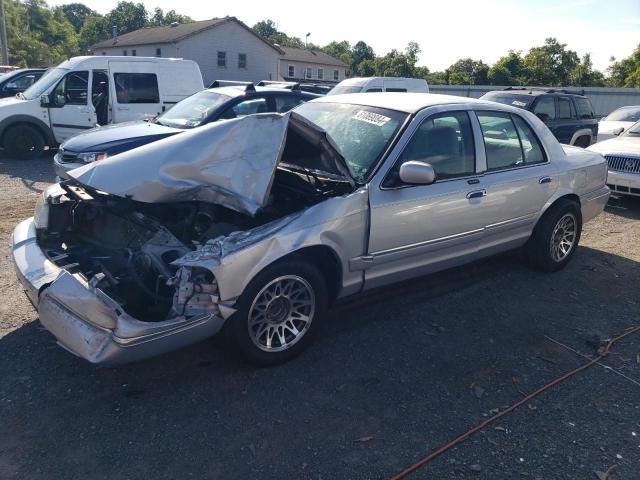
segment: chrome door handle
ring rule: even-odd
[[[480,198],[487,196],[487,193],[485,189],[481,189],[483,190],[478,190],[467,193],[466,197],[467,199]]]
[[[539,179],[539,184],[544,184],[551,183],[552,181],[552,177],[548,176],[544,176]]]

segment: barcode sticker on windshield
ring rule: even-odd
[[[366,122],[378,126],[382,126],[386,124],[390,119],[390,118],[383,115],[371,112],[365,111],[360,111],[355,115],[353,117],[354,119]]]
[[[512,105],[519,107],[526,107],[527,104],[525,102],[517,101],[517,100],[512,102]]]

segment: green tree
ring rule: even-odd
[[[531,48],[524,58],[523,63],[527,70],[528,79],[528,83],[534,85],[548,86],[559,85],[567,85],[571,83],[571,74],[579,64],[580,60],[576,52],[568,49],[566,44],[561,44],[554,38],[546,38],[544,46]]]
[[[500,58],[494,65],[490,67],[487,76],[490,84],[497,85],[520,85],[525,83],[527,78],[526,69],[523,63],[523,59],[521,53],[517,51],[510,50],[508,54]]]
[[[81,29],[89,16],[99,15],[96,12],[85,5],[81,3],[70,3],[59,7],[62,11],[67,19],[73,26],[77,34]]]
[[[620,61],[615,61],[615,58],[612,59],[614,63],[608,68],[608,75],[607,82],[610,86],[617,87],[623,87],[640,88],[640,43],[638,45],[630,56]]]
[[[280,46],[285,47],[304,48],[305,46],[304,42],[299,38],[295,37],[290,37],[285,33],[278,30],[277,25],[273,20],[269,19],[257,22],[252,28],[257,33],[271,42]],[[316,47],[311,44],[311,48]]]
[[[158,7],[156,7],[148,22],[148,26],[163,26],[170,25],[173,23],[180,23],[178,24],[194,22],[192,21],[194,20],[187,16],[179,14],[174,10],[171,10],[165,13],[164,13],[162,9]]]
[[[480,60],[474,60],[469,58],[459,60],[448,68],[446,72],[447,74],[449,84],[458,85],[488,85],[488,76],[489,66]]]
[[[79,48],[81,52],[86,53],[92,45],[108,38],[111,36],[111,28],[106,17],[99,15],[92,15],[86,19],[79,33]]]
[[[109,27],[116,26],[119,34],[122,34],[143,28],[147,25],[148,17],[148,13],[143,3],[135,3],[127,1],[120,1],[115,8],[110,11],[106,16]]]

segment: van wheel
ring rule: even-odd
[[[238,309],[230,319],[230,333],[235,344],[248,361],[258,366],[270,366],[282,363],[301,353],[312,341],[319,331],[327,309],[328,297],[326,282],[322,274],[315,266],[297,259],[285,259],[268,267],[251,281],[236,303]]]
[[[5,132],[4,139],[5,148],[10,156],[20,159],[32,159],[40,157],[44,150],[45,142],[43,137],[37,129],[28,125],[19,125],[10,128]]]
[[[560,199],[544,214],[537,224],[531,237],[525,246],[525,256],[530,266],[538,271],[553,272],[564,268],[569,262],[576,250],[581,236],[582,220],[579,206],[576,202],[566,199]]]

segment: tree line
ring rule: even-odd
[[[254,24],[253,29],[272,43],[287,47],[319,49],[341,60],[348,65],[347,76],[395,76],[424,78],[431,84],[559,86],[585,86],[640,87],[640,43],[629,57],[621,60],[611,59],[611,64],[604,73],[594,69],[590,54],[580,55],[554,38],[547,38],[543,45],[530,48],[527,52],[511,50],[492,65],[470,58],[461,59],[442,71],[430,71],[427,67],[417,65],[421,49],[418,43],[410,42],[403,51],[394,49],[384,55],[379,55],[363,40],[352,45],[347,40],[335,41],[323,46],[312,44],[306,45],[300,38],[288,35],[278,29],[276,22],[269,19]],[[50,66],[76,55],[89,54],[89,46],[111,37],[114,25],[120,35],[141,28],[191,22],[191,18],[172,10],[165,12],[158,7],[149,12],[141,2],[121,1],[109,12],[103,15],[78,2],[50,8],[44,0],[4,0],[10,64],[22,66]]]

